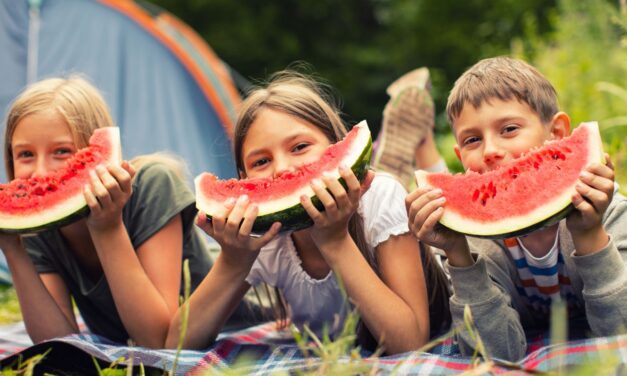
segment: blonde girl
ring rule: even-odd
[[[0,244],[10,268],[28,333],[35,343],[79,331],[72,303],[72,298],[90,331],[122,343],[130,340],[138,345],[156,348],[163,347],[169,324],[178,307],[181,281],[182,258],[190,258],[193,288],[209,270],[210,261],[193,224],[195,213],[193,195],[177,172],[164,164],[144,159],[134,167],[126,161],[120,166],[99,166],[83,191],[91,213],[87,217],[64,227],[43,232],[33,236],[0,235]],[[63,167],[67,159],[84,146],[95,129],[114,125],[100,92],[84,79],[79,77],[45,79],[26,88],[17,98],[9,109],[5,132],[4,151],[8,179],[20,178],[27,179],[36,175],[43,175]]]

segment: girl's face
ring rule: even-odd
[[[251,125],[244,139],[242,146],[242,155],[246,178],[254,178],[277,177],[282,173],[294,170],[302,165],[316,161],[324,152],[330,143],[323,131],[315,126],[303,120],[280,111],[269,109],[262,109]]]
[[[66,160],[72,156],[77,150],[69,126],[60,114],[54,111],[45,111],[47,112],[36,113],[25,117],[17,124],[11,142],[15,178],[29,178],[33,176],[40,176],[54,171],[64,166]]]

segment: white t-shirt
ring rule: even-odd
[[[282,234],[262,248],[246,280],[253,286],[263,282],[280,289],[287,303],[290,319],[299,327],[306,323],[315,333],[320,333],[326,322],[330,334],[336,333],[342,327],[345,316],[349,308],[343,298],[335,277],[332,272],[322,279],[314,279],[303,270],[293,242],[289,234]],[[390,175],[377,173],[368,190],[362,196],[358,212],[363,218],[365,236],[372,259],[374,259],[374,248],[392,236],[399,235],[409,232],[407,215],[404,202],[407,193],[401,184]]]

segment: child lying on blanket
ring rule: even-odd
[[[549,324],[551,301],[564,300],[568,306],[569,324],[580,332],[590,327],[594,335],[605,336],[625,332],[627,325],[627,199],[616,192],[613,167],[607,155],[607,164],[591,164],[581,175],[576,194],[571,198],[576,210],[558,224],[534,232],[527,236],[503,241],[480,240],[449,231],[437,225],[446,204],[440,191],[418,187],[406,200],[412,231],[421,241],[445,251],[454,290],[451,303],[454,326],[463,327],[463,305],[469,305],[476,325],[489,356],[512,360],[520,359],[526,351],[525,333],[534,329],[546,329]],[[504,57],[481,60],[457,79],[448,99],[447,112],[457,143],[455,152],[466,169],[480,172],[492,170],[547,140],[564,138],[570,131],[570,118],[558,109],[555,89],[536,69],[521,61]],[[462,353],[470,354],[476,342],[465,330],[459,337]],[[476,259],[471,256],[471,251],[479,254]]]

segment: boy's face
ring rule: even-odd
[[[480,172],[490,171],[508,162],[535,147],[541,146],[546,140],[561,138],[567,135],[570,127],[568,116],[562,112],[556,114],[549,124],[543,124],[538,114],[528,105],[513,99],[504,101],[499,99],[490,99],[490,101],[482,103],[479,108],[475,108],[470,104],[466,103],[452,126],[457,143],[455,150],[465,169]]]

